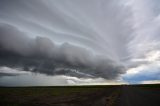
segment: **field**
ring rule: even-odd
[[[158,85],[129,85],[105,86],[104,85],[98,86],[63,86],[43,87],[0,87],[0,106],[160,106],[160,85],[156,84]]]

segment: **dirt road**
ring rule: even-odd
[[[119,98],[116,99],[118,99],[116,105],[117,106],[160,106],[160,88],[145,87],[133,86],[122,86]]]

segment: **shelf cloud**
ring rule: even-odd
[[[13,26],[6,24],[1,24],[0,27],[0,32],[1,58],[1,65],[14,67],[21,68],[26,71],[30,71],[44,73],[49,75],[60,74],[64,75],[67,74],[72,76],[81,77],[101,77],[109,79],[117,78],[118,74],[124,73],[124,67],[121,66],[109,58],[103,57],[100,55],[94,55],[93,53],[86,49],[82,47],[76,46],[68,43],[64,43],[60,45],[56,45],[53,41],[45,37],[42,37],[38,36],[34,38],[32,38],[28,37],[25,33],[20,31],[16,28]]]
[[[156,73],[159,73],[159,66],[157,66],[160,62],[160,29],[160,9],[158,4],[160,3],[158,0],[153,1],[151,0],[123,0],[119,1],[115,0],[87,0],[83,1],[79,0],[62,1],[56,0],[16,0],[13,1],[9,0],[1,0],[0,3],[0,67],[18,68],[25,71],[50,75],[62,75],[80,78],[103,78],[109,80],[115,80],[120,79],[124,80],[131,79],[137,81],[137,74],[131,75],[127,73],[132,71],[135,72],[142,70],[140,74],[145,75],[146,70],[157,69]],[[159,78],[153,76],[151,80],[159,80]],[[155,75],[154,70],[152,74],[150,75]],[[121,75],[125,75],[124,79]],[[142,66],[146,68],[141,69]]]

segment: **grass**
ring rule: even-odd
[[[92,92],[98,92],[96,91],[101,90],[112,87],[114,86],[55,86],[53,87],[0,87],[0,106],[21,106],[26,104],[31,103],[35,101],[42,101],[47,98],[52,98],[54,99],[60,97],[65,98],[69,96],[71,96],[75,94],[84,94]]]
[[[42,95],[46,94],[58,96],[59,95],[65,95],[75,93],[81,92],[85,92],[92,91],[105,88],[108,87],[114,87],[112,86],[56,86],[52,87],[0,87],[0,95],[5,94],[9,94],[7,95],[14,94],[21,95],[25,95],[29,96],[30,95],[34,96],[38,95]]]
[[[66,99],[69,100],[73,100],[71,99],[75,98],[74,101],[77,97],[81,100],[83,100],[86,98],[90,98],[90,92],[94,97],[96,93],[100,91],[100,92],[107,91],[108,93],[108,94],[113,91],[115,88],[119,88],[122,86],[120,85],[94,85],[92,86],[60,86],[36,87],[0,87],[0,106],[27,106],[31,105],[30,106],[37,103],[53,103],[54,101],[58,101]],[[160,88],[160,84],[146,84],[144,85],[123,85],[126,86],[132,86],[146,88]],[[45,105],[47,104],[44,104],[41,106]],[[38,106],[40,105],[36,105],[34,106]],[[112,89],[113,87],[113,90]]]

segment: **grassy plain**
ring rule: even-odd
[[[122,88],[125,86],[139,87],[142,88],[160,88],[160,84],[157,84],[153,85],[114,85],[116,86],[110,85],[103,85],[83,86],[61,86],[35,87],[0,87],[0,106],[106,106],[106,104],[109,104],[109,106],[113,106],[114,103],[117,99],[118,98]]]

